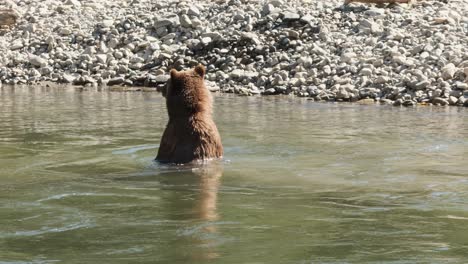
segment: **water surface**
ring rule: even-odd
[[[205,166],[162,166],[153,162],[167,118],[164,101],[159,93],[93,91],[36,87],[12,89],[3,87],[0,91],[0,263],[466,263],[468,255],[468,112],[465,108],[439,107],[400,108],[372,105],[315,103],[297,98],[215,96],[215,116],[225,149],[225,160]]]

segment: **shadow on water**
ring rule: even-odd
[[[171,241],[172,245],[169,247],[183,247],[183,245],[193,245],[192,249],[185,252],[177,252],[178,258],[182,257],[181,261],[190,261],[188,262],[216,259],[220,256],[217,249],[220,234],[217,226],[222,219],[218,211],[218,194],[224,169],[224,162],[220,161],[214,161],[205,164],[187,165],[168,165],[155,162],[140,174],[128,177],[118,178],[119,181],[157,182],[167,194],[164,198],[162,211],[166,214],[165,219],[169,221],[190,223],[188,225],[180,229],[176,232],[177,239]]]

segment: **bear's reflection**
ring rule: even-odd
[[[221,220],[217,208],[218,192],[223,171],[223,164],[213,163],[185,168],[181,171],[174,171],[160,174],[160,181],[166,191],[170,191],[166,197],[166,211],[170,220],[182,221],[183,223],[187,223],[178,233],[183,241],[177,241],[177,244],[188,250],[180,253],[193,260],[213,259],[219,256],[216,247],[219,236],[215,221]],[[188,244],[195,247],[184,247]]]

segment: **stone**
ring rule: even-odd
[[[448,101],[450,105],[456,105],[458,101],[458,98],[453,96],[450,96]]]
[[[463,105],[464,107],[468,107],[468,99],[466,100],[465,101]]]
[[[432,99],[432,103],[438,105],[445,106],[449,104],[449,101],[446,99],[439,97],[434,97],[436,98]]]
[[[16,40],[11,44],[10,49],[11,51],[20,49],[24,47],[23,42],[20,40]]]
[[[59,32],[61,35],[70,35],[72,32],[72,30],[68,28],[61,28]]]
[[[277,8],[283,6],[284,4],[284,0],[270,0],[269,3],[270,4]]]
[[[76,0],[67,0],[64,4],[64,5],[68,5],[72,6],[76,8],[80,8],[82,6],[80,1]]]
[[[206,32],[201,35],[202,38],[207,37],[211,38],[213,40],[222,40],[222,35],[218,32]],[[224,50],[226,50],[225,48]],[[226,51],[225,53],[227,53]]]
[[[375,81],[376,84],[384,84],[389,82],[391,80],[386,76],[378,76]]]
[[[180,18],[180,22],[181,26],[188,28],[192,27],[192,21],[190,19],[187,15],[182,15]]]
[[[418,90],[426,89],[431,83],[429,80],[425,80],[421,81],[415,84],[415,88]]]
[[[262,93],[265,95],[271,95],[276,94],[276,92],[275,88],[270,88],[266,90]]]
[[[212,41],[211,37],[204,37],[201,39],[201,43],[206,46],[207,45],[211,43]]]
[[[263,16],[264,15],[268,15],[274,12],[275,8],[273,5],[268,3],[269,4],[264,5],[262,9]]]
[[[193,29],[194,28],[197,28],[198,29],[203,27],[204,23],[199,19],[195,17],[196,18],[192,18],[191,20]]]
[[[392,105],[393,103],[393,101],[389,99],[380,99],[380,101],[379,102],[383,104],[387,104]]]
[[[75,79],[75,77],[73,75],[69,74],[63,74],[62,78],[61,79],[62,82],[65,83],[74,83]]]
[[[350,96],[349,92],[344,89],[341,89],[337,92],[336,97],[338,99],[345,99],[345,100],[350,98]]]
[[[353,52],[346,52],[341,55],[341,61],[347,63],[351,63],[356,56],[357,55]]]
[[[296,21],[300,19],[300,15],[299,14],[294,12],[287,11],[283,13],[283,19],[285,22],[289,22]]]
[[[170,17],[169,17],[158,19],[154,22],[154,26],[156,29],[164,27],[174,27],[180,25],[179,17],[177,16],[172,16]]]
[[[315,17],[311,15],[307,14],[303,16],[300,19],[301,22],[312,25],[312,24],[314,21]],[[319,29],[321,28],[317,28],[315,29]]]
[[[188,10],[187,14],[190,16],[198,16],[196,17],[200,16],[201,12],[200,11],[195,5],[191,5]]]
[[[157,75],[156,77],[155,75],[154,81],[157,83],[165,83],[170,79],[170,75]]]
[[[468,83],[466,82],[461,82],[459,81],[455,83],[455,87],[458,89],[463,90],[468,90]]]
[[[365,16],[373,17],[376,16],[381,16],[385,15],[385,9],[380,8],[370,7],[370,9],[366,10],[364,13]]]
[[[415,106],[416,104],[417,103],[412,100],[404,100],[402,103],[402,105],[406,107]]]
[[[108,86],[118,85],[124,83],[125,79],[124,77],[118,77],[110,79],[107,83]]]
[[[393,59],[393,61],[401,65],[405,65],[406,63],[406,57],[402,56],[394,56]]]
[[[442,68],[441,72],[441,76],[444,80],[448,80],[453,78],[457,70],[456,66],[453,63],[449,63]]]
[[[113,26],[114,24],[114,20],[110,19],[106,19],[102,21],[101,24],[104,27],[109,28]]]
[[[44,59],[38,56],[34,55],[29,55],[29,62],[34,66],[39,67],[43,67],[47,64],[47,60]]]
[[[107,64],[107,58],[108,58],[106,54],[97,54],[96,57],[97,61],[102,64]]]
[[[256,45],[262,44],[261,43],[259,39],[255,33],[243,32],[241,35],[241,39],[249,41]]]
[[[383,30],[381,26],[375,22],[372,21],[367,19],[363,19],[359,24],[359,27],[360,31],[361,31],[368,34],[370,33],[374,34],[378,34],[383,33]]]
[[[299,32],[298,32],[294,30],[286,30],[285,32],[288,36],[290,38],[295,39],[299,39],[300,35]]]
[[[363,68],[362,70],[361,68],[360,74],[364,76],[371,76],[372,74],[372,69],[368,68]]]
[[[358,101],[356,101],[360,104],[375,104],[375,100],[370,98],[365,98],[367,99],[362,99]]]

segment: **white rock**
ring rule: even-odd
[[[453,78],[457,70],[456,66],[453,63],[449,63],[442,68],[441,72],[441,76],[444,80],[448,80]]]
[[[188,13],[188,15],[193,16],[200,16],[201,12],[200,11],[195,5],[191,5],[189,8]]]
[[[212,42],[212,41],[211,37],[203,37],[201,40],[201,41],[203,45],[207,45]]]
[[[194,18],[192,19],[191,20],[193,29],[194,28],[198,28],[203,26],[203,22],[199,19],[198,18]]]
[[[34,55],[30,54],[32,55],[29,55],[29,62],[33,65],[37,67],[42,67],[46,65],[48,61],[38,56]]]
[[[76,0],[67,0],[65,3],[65,5],[70,5],[76,8],[78,8],[82,6],[80,1]]]
[[[393,61],[399,64],[404,65],[406,64],[406,57],[404,56],[394,56],[393,59]]]
[[[361,68],[360,74],[364,76],[371,76],[372,74],[372,69],[368,68],[363,68],[362,70]]]
[[[107,64],[107,60],[108,58],[106,54],[97,54],[96,57],[97,61],[102,64]]]
[[[263,6],[262,11],[264,15],[268,15],[274,12],[275,8],[272,4],[267,4]]]
[[[284,1],[282,0],[270,0],[269,3],[270,4],[274,6],[275,7],[281,7],[283,5]]]
[[[101,24],[104,27],[108,28],[114,25],[114,20],[110,19],[106,19],[102,21]]]
[[[60,29],[59,33],[62,35],[70,35],[72,33],[71,29],[67,28],[64,28]]]
[[[187,15],[181,15],[180,18],[180,22],[181,26],[188,28],[192,27],[192,21],[190,19]]]
[[[346,52],[341,55],[341,61],[346,63],[350,63],[352,62],[355,57],[356,59],[356,53],[352,52]]]
[[[384,84],[389,82],[389,78],[385,76],[378,76],[375,81],[376,84]]]
[[[10,50],[15,50],[20,49],[24,47],[23,43],[21,39],[19,39],[15,40],[12,44],[11,43]]]

